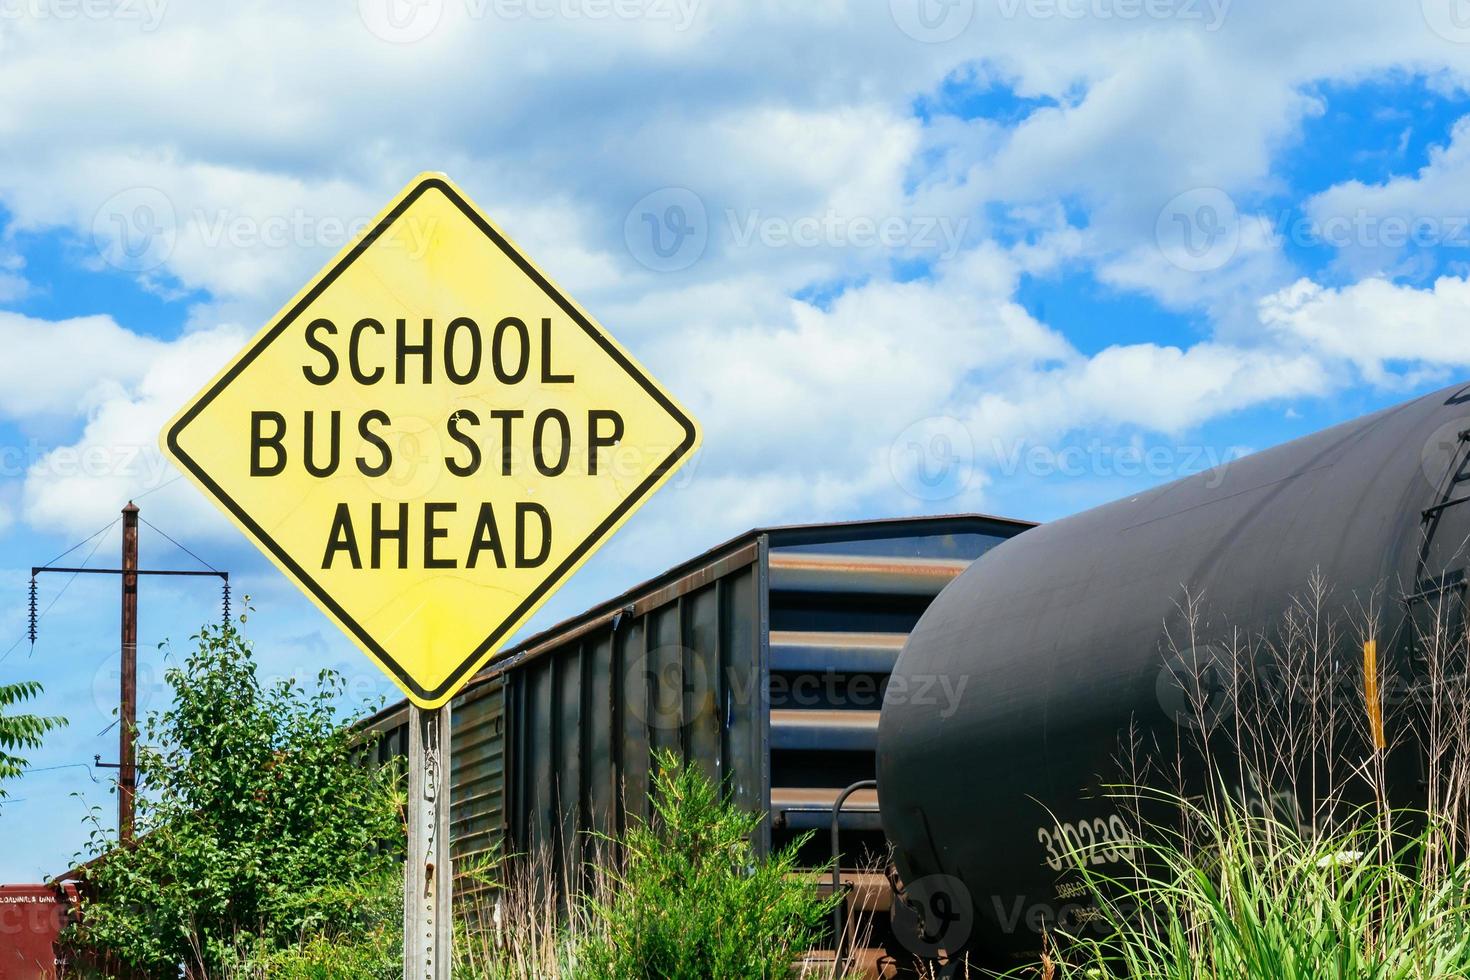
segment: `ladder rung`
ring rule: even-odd
[[[1423,580],[1415,584],[1415,592],[1404,597],[1402,601],[1409,605],[1415,604],[1457,590],[1463,591],[1467,589],[1466,574],[1464,570],[1458,570],[1440,578]]]
[[[1470,502],[1470,496],[1464,496],[1452,499],[1426,509],[1422,513],[1423,520],[1427,520],[1452,507],[1469,502]]]

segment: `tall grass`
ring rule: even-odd
[[[1307,838],[1275,817],[1257,815],[1227,798],[1218,811],[1205,811],[1185,800],[1173,801],[1194,819],[1197,838],[1187,847],[1176,842],[1144,843],[1137,874],[1130,877],[1087,874],[1106,927],[1105,938],[1059,936],[1060,954],[1050,959],[1052,976],[1122,976],[1160,980],[1215,980],[1219,978],[1278,978],[1284,980],[1419,980],[1470,976],[1470,875],[1465,864],[1446,859],[1447,835],[1438,823],[1398,838],[1384,838],[1375,815],[1367,812],[1342,831]],[[1426,876],[1426,868],[1443,865],[1446,873]]]
[[[1422,606],[1403,634],[1386,636],[1380,599],[1354,596],[1350,615],[1325,581],[1315,577],[1270,635],[1248,637],[1206,622],[1204,601],[1187,599],[1167,654],[1195,673],[1184,680],[1185,705],[1173,743],[1131,732],[1120,753],[1126,778],[1111,792],[1132,817],[1138,839],[1124,870],[1101,874],[1087,852],[1072,853],[1072,865],[1093,896],[1104,928],[1051,936],[1044,959],[1018,974],[1054,978],[1103,975],[1174,980],[1234,980],[1238,978],[1432,980],[1470,975],[1470,698],[1465,697],[1469,658],[1460,595]]]

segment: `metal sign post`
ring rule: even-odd
[[[449,799],[451,707],[447,704],[437,709],[425,709],[409,704],[409,743],[408,856],[405,875],[404,931],[406,980],[447,980],[451,976],[452,938],[452,864],[449,835]]]

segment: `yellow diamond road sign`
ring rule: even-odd
[[[700,437],[695,421],[637,362],[442,175],[424,174],[416,180],[166,425],[161,442],[167,455],[419,705],[432,709],[448,700],[542,604],[694,451]]]

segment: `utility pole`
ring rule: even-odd
[[[138,526],[139,508],[131,501],[122,509],[121,606],[121,648],[119,734],[118,824],[119,843],[125,846],[133,841],[136,780],[137,674]]]
[[[135,827],[137,708],[138,585],[140,576],[203,576],[220,578],[223,584],[223,619],[229,620],[229,573],[211,568],[207,570],[143,569],[139,563],[139,508],[131,500],[121,511],[122,542],[120,567],[111,569],[49,565],[32,567],[31,571],[29,636],[33,646],[37,637],[36,578],[42,573],[118,575],[121,582],[119,743],[119,762],[112,764],[97,762],[98,768],[117,768],[118,828],[119,843],[126,846],[133,840]],[[181,545],[182,550],[204,563]]]

